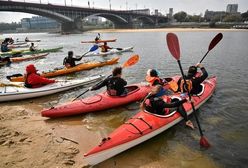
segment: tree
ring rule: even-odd
[[[179,12],[175,14],[174,13],[174,17],[173,15],[174,19],[178,20],[176,21],[178,22],[182,22],[186,21],[187,13],[183,11]]]
[[[242,19],[240,15],[228,15],[224,17],[223,21],[226,22],[240,22]]]

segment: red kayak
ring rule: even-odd
[[[90,165],[95,165],[124,151],[149,139],[155,136],[171,127],[179,122],[183,119],[177,111],[174,111],[169,114],[165,115],[158,115],[150,113],[146,111],[141,111],[138,113],[114,131],[107,137],[102,140],[100,144],[95,147],[85,154],[84,157],[85,161]],[[216,77],[211,77],[203,82],[203,91],[197,96],[191,96],[194,101],[195,107],[197,109],[211,97],[213,93],[216,86]],[[188,115],[192,113],[192,108],[190,102],[187,102],[183,104],[186,111],[187,111]],[[175,94],[170,96],[171,100],[176,99],[181,100],[180,94]],[[167,97],[165,96],[162,98],[167,99]]]
[[[41,111],[41,115],[44,117],[49,117],[51,118],[68,116],[75,115],[92,112],[104,110],[112,108],[123,105],[128,104],[132,102],[138,101],[142,99],[151,91],[151,87],[147,85],[141,84],[134,84],[126,87],[129,93],[125,96],[109,96],[107,92],[106,91],[91,97],[86,98],[72,102],[67,103],[63,105],[60,105],[56,107],[53,107],[49,109],[45,109]],[[179,76],[174,76],[173,79],[175,80],[179,78]],[[168,82],[168,79],[172,80],[172,78],[167,78],[166,79]],[[168,84],[163,87],[168,88]]]

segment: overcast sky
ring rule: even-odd
[[[180,11],[184,11],[189,14],[193,15],[194,14],[200,14],[201,12],[204,16],[205,10],[221,11],[225,11],[227,4],[238,4],[238,11],[242,13],[248,11],[248,0],[89,0],[91,7],[109,9],[109,5],[111,2],[111,8],[120,10],[142,8],[148,8],[154,11],[154,9],[158,9],[162,14],[168,13],[169,8],[173,8],[175,14]],[[19,22],[21,18],[26,17],[30,17],[33,15],[23,13],[5,12],[0,12],[0,22]],[[71,2],[73,6],[77,6],[88,7],[88,0],[66,0],[67,6],[71,6]],[[41,0],[42,3],[48,3],[64,5],[65,4],[65,0],[45,0]],[[31,2],[40,3],[40,0],[24,0],[27,2]],[[14,1],[25,1],[23,0],[11,0]]]

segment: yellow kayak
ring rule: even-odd
[[[81,71],[83,70],[87,70],[92,69],[97,67],[101,67],[107,65],[112,65],[117,63],[119,59],[119,57],[115,57],[111,59],[103,62],[97,61],[92,62],[84,63],[79,64],[74,67],[70,68],[66,68],[66,67],[62,69],[46,72],[44,72],[40,75],[42,76],[47,77],[53,77],[68,74]],[[9,76],[7,77],[10,81],[15,82],[23,82],[24,80],[23,76],[19,76],[15,77],[17,75],[13,75],[13,77]]]

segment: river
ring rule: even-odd
[[[179,39],[181,50],[181,60],[183,68],[186,72],[188,66],[195,64],[199,62],[208,49],[209,44],[213,37],[219,32],[223,33],[223,38],[217,46],[209,52],[203,63],[210,75],[215,75],[218,77],[216,90],[211,99],[204,104],[197,112],[200,121],[205,134],[212,146],[207,150],[200,149],[198,142],[199,140],[198,130],[193,131],[186,128],[182,122],[157,136],[98,165],[95,167],[124,167],[128,168],[135,167],[246,167],[248,159],[248,136],[247,132],[248,126],[247,117],[248,101],[247,97],[248,93],[248,77],[247,73],[248,69],[247,62],[248,64],[248,35],[247,31],[229,31],[217,30],[199,31],[175,31]],[[177,63],[171,55],[168,50],[166,42],[166,35],[169,31],[165,30],[161,31],[142,31],[126,32],[122,31],[104,32],[101,33],[102,39],[108,39],[117,38],[117,43],[107,43],[113,47],[123,47],[134,46],[134,52],[120,54],[121,59],[119,65],[127,60],[131,55],[136,54],[140,55],[140,61],[135,65],[123,71],[124,78],[131,84],[143,81],[148,68],[155,68],[160,71],[160,75],[165,77],[174,75],[180,73]],[[15,38],[23,39],[27,36],[31,39],[40,39],[39,48],[50,48],[60,46],[64,47],[62,52],[52,53],[45,59],[43,59],[15,64],[10,67],[2,67],[0,73],[1,81],[5,81],[4,76],[16,73],[23,73],[26,65],[33,62],[40,71],[46,71],[61,66],[64,58],[69,50],[73,50],[75,55],[81,55],[90,48],[93,44],[81,44],[80,40],[92,40],[98,34],[95,32],[87,32],[82,34],[63,35],[57,34],[40,33],[20,34],[3,34],[4,37],[11,36]],[[101,136],[106,135],[111,132],[129,118],[138,112],[138,104],[136,103],[123,107],[117,108],[106,111],[56,120],[62,125],[72,127],[76,125],[87,129],[92,133],[91,138],[96,140],[91,142],[90,146],[98,145]],[[84,88],[78,88],[66,92],[35,99],[35,103],[43,107],[47,107],[68,101],[86,89]],[[81,78],[89,75],[100,74],[108,74],[114,66],[107,66],[88,71],[80,72],[66,78]],[[116,55],[104,58],[98,57],[87,57],[83,61],[109,59]],[[191,121],[195,122],[195,118],[191,117]],[[97,92],[92,92],[87,95],[92,95]]]

